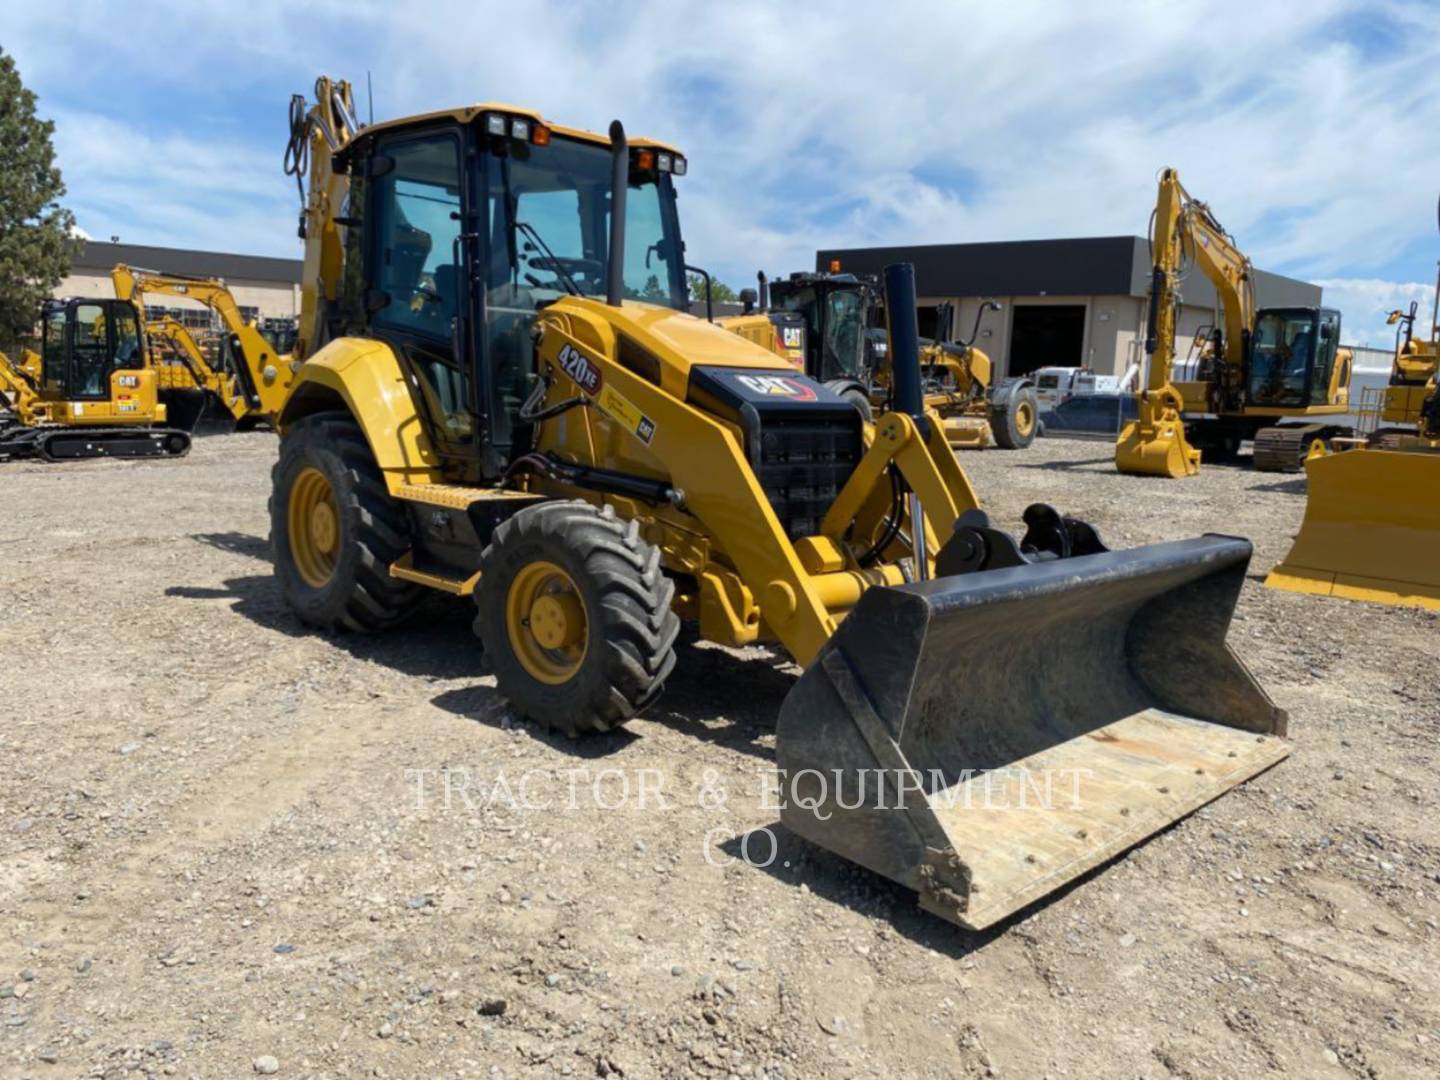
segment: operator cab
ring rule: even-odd
[[[868,284],[851,274],[797,273],[771,283],[769,287],[773,308],[801,313],[806,321],[806,373],[816,381],[853,380],[868,386],[871,371],[866,338],[866,321],[870,301]]]
[[[46,302],[41,311],[42,358],[41,395],[50,401],[101,401],[110,398],[112,374],[119,370],[142,369],[145,365],[137,313],[131,302],[114,299],[72,299]]]
[[[1340,336],[1341,316],[1337,310],[1309,308],[1275,308],[1258,311],[1250,346],[1246,379],[1248,405],[1297,409],[1330,403],[1330,395]]]
[[[347,276],[345,306],[348,322],[390,345],[399,356],[439,454],[469,479],[497,479],[511,460],[529,450],[529,425],[519,416],[535,377],[534,324],[538,310],[564,296],[604,297],[608,277],[612,152],[607,137],[548,125],[535,114],[494,105],[365,128],[339,159],[352,175],[350,200],[347,262],[362,266],[359,276]],[[668,146],[632,142],[625,216],[624,297],[628,299],[688,311],[684,256],[672,177],[686,173],[685,159]]]

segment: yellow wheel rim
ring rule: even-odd
[[[538,561],[524,566],[511,581],[506,599],[506,630],[513,652],[527,673],[539,681],[551,685],[563,684],[575,675],[584,659],[588,645],[588,620],[583,601],[575,582],[565,570],[552,562]]]
[[[289,547],[296,567],[305,583],[314,588],[321,588],[329,583],[334,574],[340,545],[341,528],[339,507],[329,481],[319,469],[308,466],[296,477],[289,494],[287,519]]]
[[[1029,401],[1022,401],[1017,406],[1015,416],[1015,426],[1018,434],[1023,437],[1028,435],[1033,431],[1035,424],[1035,412]]]

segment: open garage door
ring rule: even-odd
[[[1007,374],[1013,376],[1028,374],[1043,366],[1082,366],[1086,305],[1031,305],[1017,304],[1014,308]]]

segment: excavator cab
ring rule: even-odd
[[[42,310],[42,394],[55,402],[86,402],[107,400],[112,394],[112,379],[119,371],[138,371],[146,367],[138,315],[132,304],[116,300],[74,299],[47,303]]]
[[[1246,396],[1248,403],[1257,406],[1300,409],[1333,403],[1341,320],[1340,312],[1332,309],[1300,308],[1270,308],[1257,312],[1246,373]],[[1340,381],[1348,386],[1348,376]]]

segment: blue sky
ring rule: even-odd
[[[851,3],[497,3],[433,0],[423,5],[271,2],[177,4],[151,0],[138,20],[103,2],[9,6],[0,37],[57,127],[57,151],[81,228],[95,238],[278,255],[297,255],[295,186],[280,170],[288,99],[324,71],[362,86],[372,71],[377,119],[477,100],[511,100],[559,121],[603,130],[610,119],[685,147],[692,166],[681,193],[690,256],[739,286],[761,267],[773,273],[812,266],[816,247],[1144,233],[1159,168],[1174,165],[1193,194],[1207,201],[1260,267],[1325,283],[1327,299],[1344,310],[1347,339],[1389,344],[1384,311],[1417,298],[1427,308],[1440,246],[1435,214],[1440,185],[1440,75],[1434,63],[1440,3],[1201,0],[1071,4],[1017,0],[991,4]]]

